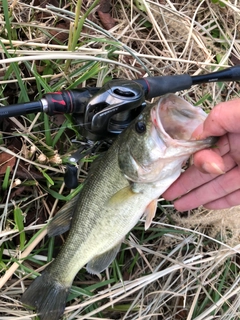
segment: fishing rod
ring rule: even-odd
[[[125,129],[130,123],[143,109],[146,105],[145,100],[153,98],[169,93],[173,93],[190,88],[194,85],[213,82],[227,82],[240,80],[240,66],[234,66],[218,72],[195,76],[191,76],[187,74],[179,75],[148,77],[134,80],[114,79],[108,82],[101,88],[95,88],[89,87],[78,89],[61,91],[45,94],[43,98],[37,101],[0,107],[0,119],[34,113],[42,112],[50,115],[71,113],[79,128],[79,132],[88,142],[98,141],[115,137]],[[64,178],[66,186],[70,189],[76,188],[78,184],[77,175],[77,167],[73,164],[67,164]],[[93,144],[85,143],[73,154],[69,157],[69,162],[77,164],[86,154],[92,151]]]
[[[134,80],[116,79],[110,81],[100,88],[95,88],[87,87],[85,88],[48,93],[40,100],[31,102],[11,105],[0,107],[0,119],[33,113],[43,112],[49,115],[62,114],[69,113],[73,114],[76,121],[80,128],[80,134],[90,140],[96,141],[101,139],[119,134],[142,110],[146,104],[144,100],[154,98],[169,93],[173,93],[187,89],[194,85],[212,82],[223,82],[236,81],[240,80],[240,66],[234,66],[218,72],[195,76],[191,76],[187,74],[180,75],[148,77]]]

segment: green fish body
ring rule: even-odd
[[[183,162],[195,151],[211,146],[216,141],[211,138],[201,141],[189,140],[194,129],[203,122],[206,116],[199,108],[195,108],[182,99],[174,95],[169,95],[164,97],[156,104],[147,107],[119,137],[104,155],[99,159],[90,172],[79,195],[63,207],[49,225],[49,236],[58,234],[70,229],[68,237],[61,251],[54,261],[45,269],[41,276],[35,279],[23,295],[22,302],[36,308],[41,320],[59,320],[64,311],[67,297],[74,278],[80,269],[86,265],[89,272],[95,274],[99,274],[109,266],[114,259],[126,234],[134,227],[141,217],[145,214],[146,218],[145,228],[149,227],[156,211],[157,199],[180,175]],[[185,128],[189,124],[189,129]]]

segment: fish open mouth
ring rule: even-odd
[[[190,140],[193,132],[205,119],[206,115],[201,108],[192,106],[192,105],[182,98],[173,94],[169,94],[161,98],[155,108],[153,108],[151,114],[153,123],[161,136],[165,141],[165,142],[170,139],[179,140]]]
[[[169,175],[169,170],[175,172],[180,169],[183,162],[193,153],[204,148],[208,148],[216,142],[212,137],[202,140],[198,140],[191,138],[194,131],[199,125],[203,123],[207,115],[201,108],[195,107],[180,97],[173,94],[169,94],[162,97],[157,104],[151,107],[150,112],[151,119],[147,119],[151,121],[150,129],[145,137],[143,137],[140,144],[141,148],[137,147],[137,143],[129,145],[127,143],[121,146],[119,153],[119,167],[127,179],[132,182],[151,183],[163,178]]]

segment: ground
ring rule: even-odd
[[[239,64],[239,28],[240,6],[232,1],[178,1],[158,0],[67,1],[9,1],[3,0],[0,10],[0,47],[1,55],[0,78],[0,103],[4,106],[41,99],[48,92],[87,87],[100,87],[111,78],[135,79],[147,76],[160,76],[182,74],[199,75]],[[75,280],[64,316],[67,319],[208,319],[239,319],[239,313],[239,217],[238,208],[219,212],[207,212],[200,209],[180,214],[174,210],[173,205],[160,198],[158,212],[151,227],[145,232],[141,221],[128,236],[113,264],[99,278],[89,275],[83,268]],[[79,190],[96,155],[96,148],[82,160],[78,179],[79,187],[72,191],[65,187],[63,178],[70,155],[80,146],[71,140],[83,141],[79,124],[74,117],[61,115],[51,117],[38,113],[2,119],[0,137],[0,208],[1,212],[0,229],[0,284],[1,288],[0,319],[30,319],[34,317],[19,302],[22,293],[32,280],[58,252],[66,237],[48,238],[44,229],[48,220]],[[239,87],[238,82],[202,84],[178,93],[194,105],[201,105],[207,113],[219,102],[238,97]]]

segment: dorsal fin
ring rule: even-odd
[[[74,210],[78,200],[80,194],[79,194],[73,198],[64,205],[50,222],[48,226],[48,236],[51,237],[59,235],[69,230],[71,225],[72,218],[75,210]]]

